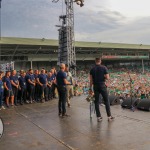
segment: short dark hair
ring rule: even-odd
[[[7,76],[8,73],[10,73],[10,71],[6,71],[5,75]]]
[[[34,70],[30,68],[29,71]]]
[[[99,58],[95,58],[95,62],[100,62],[101,60],[100,56]]]
[[[64,66],[68,68],[68,64],[64,64],[66,65]]]

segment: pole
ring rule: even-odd
[[[0,0],[0,62],[1,60],[1,4],[2,0]]]
[[[32,63],[32,59],[31,61],[31,70],[33,65]]]
[[[142,58],[142,66],[143,74],[145,72],[144,67],[144,62]]]

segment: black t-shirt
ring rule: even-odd
[[[65,78],[66,80],[66,73],[60,70],[57,74],[56,79],[57,79],[57,83],[58,87],[60,85],[65,85],[64,80]]]
[[[90,75],[92,75],[93,83],[95,85],[99,85],[104,83],[105,82],[105,78],[104,75],[108,74],[108,70],[105,66],[101,65],[95,65],[90,71]]]

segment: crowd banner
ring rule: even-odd
[[[4,71],[3,72],[14,70],[14,62],[12,60],[11,62],[0,64],[0,71]]]

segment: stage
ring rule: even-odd
[[[47,102],[43,103],[29,104],[8,109],[0,111],[0,116],[3,120],[4,124],[4,132],[3,136],[0,140],[0,150],[61,150],[70,150],[68,149],[77,150],[150,150],[150,112],[143,111],[137,110],[134,112],[128,109],[122,109],[120,105],[111,106],[112,113],[115,118],[115,120],[109,123],[106,116],[105,107],[100,105],[103,118],[103,122],[97,122],[95,115],[91,120],[89,114],[89,103],[85,100],[85,96],[75,96],[71,101],[71,108],[67,108],[67,112],[72,116],[66,118],[62,118],[58,116],[57,99]]]

